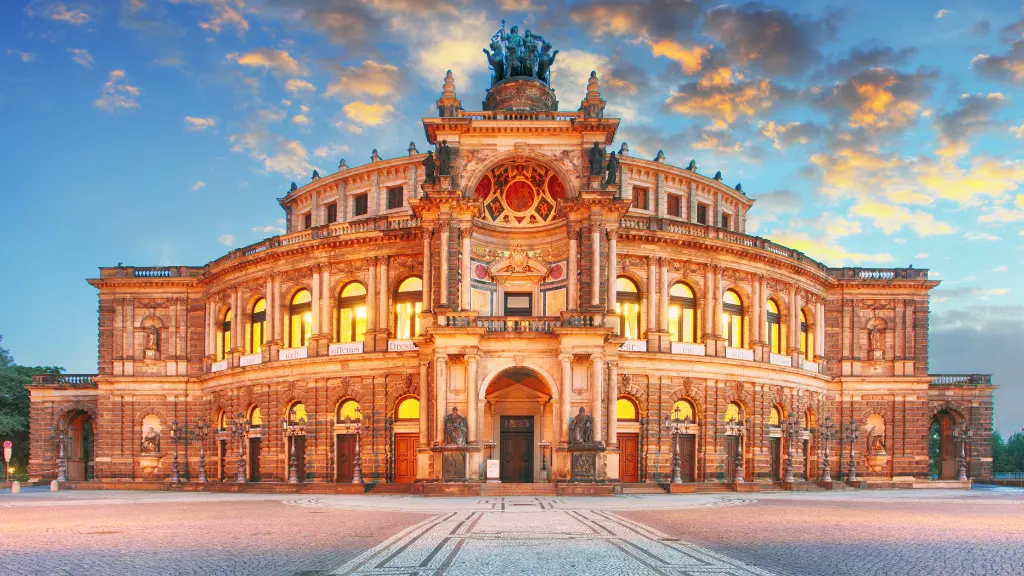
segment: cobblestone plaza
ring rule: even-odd
[[[80,491],[52,493],[36,489],[0,496],[0,572],[7,575],[234,574],[306,576],[336,574],[684,574],[688,575],[941,574],[1022,574],[1024,563],[1024,490],[1008,488],[977,488],[973,490],[889,491],[681,495],[629,495],[567,498],[549,497],[438,498],[391,496],[212,494]]]

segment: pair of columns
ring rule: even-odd
[[[604,358],[594,354],[590,359],[590,371],[592,395],[590,408],[588,412],[594,419],[594,442],[600,442],[603,436],[602,431],[603,418],[602,405],[604,396],[608,397],[607,410],[609,444],[616,444],[617,426],[616,401],[617,397],[617,364],[613,362],[609,366],[608,390],[604,391]],[[568,432],[569,422],[574,416],[571,410],[572,399],[573,358],[571,354],[562,354],[560,358],[561,368],[560,417],[555,419],[555,424],[560,431],[557,437],[561,443],[569,443]]]
[[[436,442],[443,442],[444,434],[444,418],[450,411],[448,404],[448,396],[451,380],[449,358],[447,354],[436,354],[433,360],[435,391],[434,397],[435,423],[434,437]],[[473,354],[465,358],[466,366],[465,380],[468,394],[466,419],[468,424],[468,443],[477,443],[480,424],[478,415],[479,395],[478,376],[479,358]],[[427,413],[431,408],[428,401],[427,382],[428,365],[421,362],[419,388],[421,404],[420,409],[420,445],[425,448],[428,444],[427,427]]]

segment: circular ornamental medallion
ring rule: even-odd
[[[521,213],[529,210],[533,205],[535,198],[535,193],[532,186],[527,182],[522,180],[518,180],[511,183],[505,190],[505,203],[512,211]]]

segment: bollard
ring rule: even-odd
[[[16,481],[13,481],[11,487],[11,493],[14,494],[19,494],[21,490],[20,482]]]
[[[50,488],[51,492],[57,492],[59,489],[59,484],[57,480],[53,480],[50,484]]]

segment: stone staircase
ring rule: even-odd
[[[716,482],[701,482],[696,484],[696,493],[705,494],[730,493],[734,491],[731,484]]]
[[[620,487],[623,494],[665,494],[666,490],[662,485],[651,483],[622,483]]]
[[[378,483],[367,489],[367,493],[379,495],[394,494],[411,494],[413,490],[414,484],[406,483]]]
[[[552,483],[486,483],[480,485],[480,496],[484,497],[543,496],[556,496],[556,485]]]

